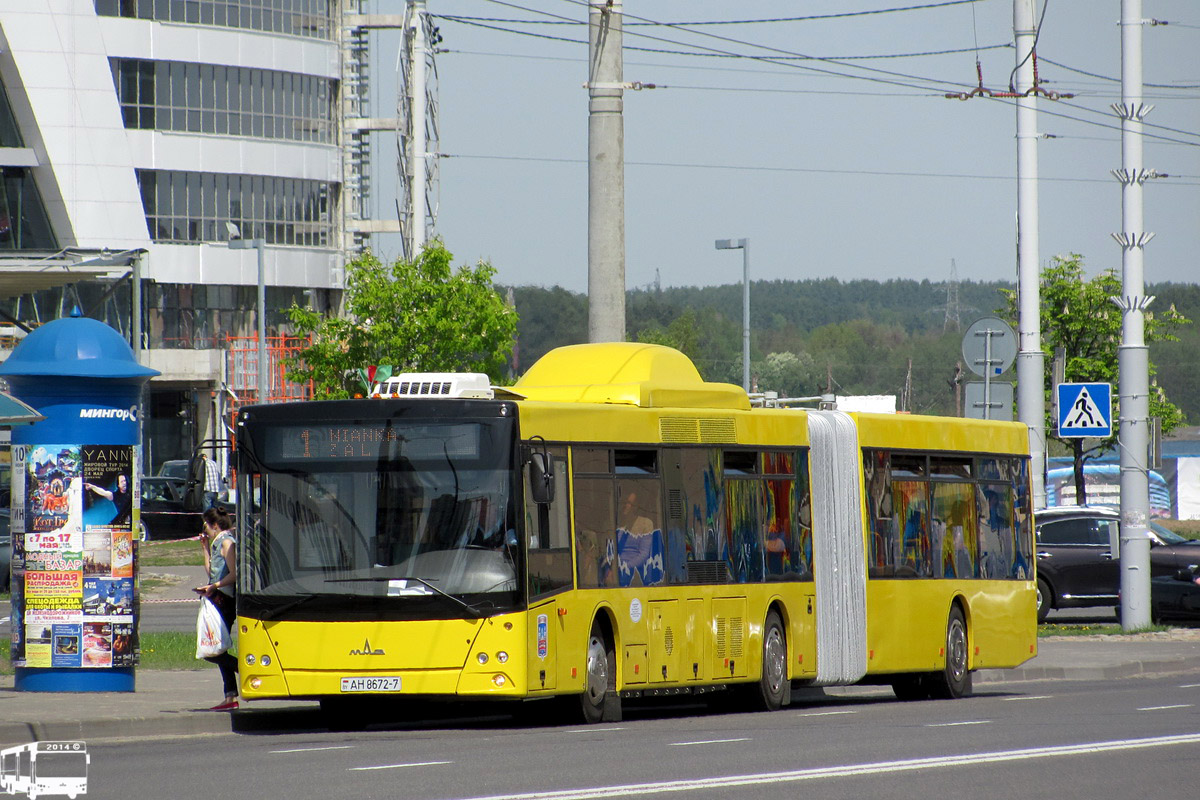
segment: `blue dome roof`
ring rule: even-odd
[[[0,376],[8,377],[29,376],[51,376],[118,379],[145,378],[160,375],[159,371],[138,364],[129,345],[115,329],[97,320],[81,317],[70,317],[52,321],[34,330],[17,345],[12,354],[0,367]]]

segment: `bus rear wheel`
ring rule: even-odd
[[[616,692],[616,665],[615,648],[603,625],[597,620],[593,625],[589,636],[586,654],[585,686],[580,698],[582,714],[585,722],[592,724],[607,721],[620,721],[620,699]]]
[[[928,680],[928,687],[932,698],[953,699],[970,695],[972,690],[972,677],[969,667],[969,638],[964,616],[960,607],[954,606],[950,613],[947,626],[945,650],[945,664],[941,673],[934,673]]]
[[[780,617],[776,611],[771,611],[767,616],[763,631],[763,654],[761,675],[758,686],[758,703],[765,711],[777,711],[790,700],[790,682],[787,676],[787,648],[786,637]]]

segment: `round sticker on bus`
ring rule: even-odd
[[[639,598],[635,598],[631,600],[629,611],[630,618],[633,623],[639,623],[642,616],[642,604]]]

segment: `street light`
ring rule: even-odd
[[[729,239],[722,239],[714,241],[717,250],[738,249],[743,250],[743,387],[746,392],[750,393],[750,324],[749,319],[750,311],[749,288],[749,251],[750,247],[748,237],[735,240]]]
[[[231,222],[226,222],[226,228],[230,236],[228,247],[232,249],[255,249],[257,253],[257,401],[266,403],[268,392],[265,319],[266,315],[265,284],[265,238],[257,238],[249,240],[242,239],[238,226]]]

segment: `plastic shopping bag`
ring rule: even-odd
[[[227,651],[231,644],[230,633],[223,620],[217,608],[209,598],[205,597],[202,601],[197,621],[197,643],[196,658],[201,659],[216,656]]]

